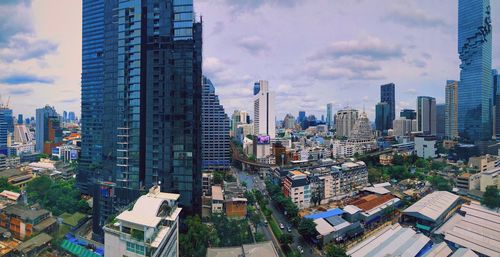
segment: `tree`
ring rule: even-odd
[[[405,160],[403,156],[399,154],[395,154],[393,157],[392,163],[395,165],[403,165],[405,164]]]
[[[244,194],[244,196],[247,200],[247,204],[249,205],[253,205],[256,201],[256,200],[253,193],[249,191],[245,191]]]
[[[346,250],[342,247],[334,244],[330,244],[325,247],[326,255],[328,257],[348,257],[347,253],[346,255]]]
[[[199,216],[191,216],[186,218],[185,223],[188,230],[186,233],[181,233],[179,236],[179,240],[180,250],[181,256],[189,257],[206,256],[206,250],[208,246],[219,246],[220,241],[217,236],[216,232],[211,228],[206,225],[201,223],[201,220]]]
[[[500,208],[500,193],[497,187],[495,186],[488,186],[486,189],[485,193],[483,194],[483,198],[481,203],[486,206],[492,209],[496,209]]]
[[[316,234],[316,224],[312,219],[304,218],[299,221],[298,230],[299,234],[300,234],[305,238],[310,238],[315,236]]]
[[[289,233],[285,233],[280,236],[279,240],[282,245],[287,245],[292,243],[293,241],[293,235]]]
[[[20,190],[19,187],[17,187],[9,183],[7,178],[0,178],[0,192],[4,190],[12,191],[17,192],[21,191]]]

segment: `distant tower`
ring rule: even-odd
[[[275,99],[274,92],[269,91],[268,81],[262,80],[254,83],[254,135],[267,135],[271,137],[271,138],[275,138],[275,114],[274,103]]]

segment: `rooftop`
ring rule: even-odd
[[[23,253],[27,253],[31,251],[34,248],[36,248],[48,243],[52,240],[52,237],[45,233],[42,233],[20,244],[16,247],[16,250]]]
[[[472,251],[472,250],[464,248],[459,248],[454,254],[449,257],[477,257],[479,256]]]
[[[391,195],[383,195],[379,196],[379,195],[372,194],[360,198],[350,203],[350,204],[355,206],[364,211],[367,212],[394,199],[395,197]]]
[[[416,256],[427,244],[431,240],[423,234],[417,234],[417,232],[410,228],[402,228],[399,223],[391,226],[386,227],[375,234],[362,241],[347,251],[347,254],[352,257],[384,256]]]
[[[459,198],[459,196],[446,191],[436,191],[427,195],[403,211],[404,214],[417,215],[424,219],[435,221],[449,209],[453,205],[454,205]]]
[[[40,216],[45,215],[49,213],[49,211],[44,209],[32,209],[26,206],[17,204],[13,204],[15,205],[10,205],[4,208],[3,212],[10,215],[14,215],[19,217],[23,220],[30,219],[28,220],[33,220],[39,217]]]
[[[316,213],[305,216],[304,218],[313,219],[313,220],[322,218],[326,218],[334,216],[343,215],[341,214],[345,212],[339,208],[335,208],[324,212]]]
[[[472,204],[468,205],[463,205],[460,210],[465,213],[465,217],[457,213],[438,229],[435,233],[444,235],[446,240],[467,248],[487,256],[500,256],[500,213],[489,210],[477,204]]]
[[[452,251],[445,242],[441,242],[441,243],[433,245],[431,249],[426,253],[421,257],[448,257],[452,252]]]
[[[254,244],[245,244],[241,246],[234,247],[214,248],[208,248],[206,257],[277,257],[279,256],[272,242],[270,241],[263,242]]]
[[[212,199],[215,200],[223,201],[224,200],[221,186],[212,186]]]

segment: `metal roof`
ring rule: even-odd
[[[466,212],[465,217],[457,214],[450,219],[440,228],[436,232],[444,234],[445,240],[470,249],[478,253],[488,256],[500,256],[500,213],[489,210],[477,204],[471,204],[461,206],[461,211]]]
[[[454,254],[449,257],[477,257],[479,256],[472,251],[472,250],[464,248],[459,248]]]
[[[387,256],[415,256],[429,243],[430,239],[426,236],[422,234],[418,234],[413,229],[401,227],[400,223],[395,225],[386,227],[375,234],[365,239],[347,251],[347,255],[354,257],[364,257]]]
[[[314,221],[316,224],[316,231],[320,234],[324,236],[328,235],[336,230],[335,229],[332,225],[330,225],[325,219],[319,218],[321,219],[315,219]]]
[[[404,214],[415,216],[419,216],[421,218],[429,220],[434,222],[442,215],[452,206],[454,205],[459,198],[459,196],[446,191],[436,191],[427,195],[403,211]]]
[[[344,213],[344,211],[338,208],[334,208],[327,211],[318,213],[312,214],[305,216],[305,218],[314,219],[312,220],[323,218],[327,218],[332,216],[336,216],[340,215]]]
[[[356,213],[362,211],[361,209],[356,206],[352,205],[348,205],[343,208],[344,212],[351,214],[351,215]]]
[[[428,252],[421,256],[424,257],[448,257],[452,252],[452,251],[445,242],[441,242],[441,243],[433,245],[433,246]]]

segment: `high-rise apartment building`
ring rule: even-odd
[[[392,123],[393,119],[391,119],[391,106],[386,102],[382,102],[377,104],[375,109],[376,113],[376,117],[375,121],[377,130],[383,132],[387,132],[388,129],[392,128]]]
[[[79,170],[79,185],[91,193],[94,200],[93,230],[97,239],[102,240],[102,227],[110,214],[133,201],[146,189],[160,182],[162,191],[180,194],[179,203],[188,212],[200,212],[201,200],[202,80],[202,24],[195,20],[192,0],[169,0],[165,1],[147,0],[111,0],[105,1],[83,0],[82,74],[82,107],[82,116],[87,116],[82,121],[82,132],[87,134],[82,140],[93,140],[88,147],[88,156],[101,156],[101,160],[88,160],[88,169]],[[108,187],[114,191],[114,197],[110,198],[102,194]],[[94,104],[101,110],[94,113],[84,106]],[[91,139],[93,128],[101,135]],[[93,103],[91,97],[100,98]],[[70,111],[67,119],[72,120]]]
[[[231,117],[231,135],[234,136],[236,135],[236,131],[238,127],[238,125],[245,124],[249,124],[250,122],[250,117],[248,113],[248,112],[241,110],[234,110],[234,111]]]
[[[381,85],[380,90],[380,102],[384,102],[388,104],[389,106],[389,118],[390,122],[386,125],[390,126],[388,128],[392,128],[392,122],[395,118],[395,108],[396,104],[395,99],[395,84],[393,83],[388,83],[390,84]]]
[[[284,118],[283,123],[283,127],[286,129],[294,129],[295,127],[296,122],[295,121],[295,117],[293,115],[289,114],[287,114]]]
[[[207,78],[203,77],[202,111],[202,170],[226,170],[230,168],[230,142],[229,135],[230,121],[224,110],[224,107],[220,104],[219,97],[215,94],[215,89],[211,81]]]
[[[445,93],[445,100],[446,104],[445,115],[445,138],[449,139],[453,139],[458,138],[458,125],[457,121],[458,113],[458,81],[448,80],[446,84]]]
[[[437,131],[436,116],[436,102],[435,98],[427,96],[418,96],[417,99],[417,131],[418,131],[425,135],[436,135]]]
[[[416,118],[416,111],[412,109],[404,109],[400,111],[400,117],[403,118],[409,119],[411,120],[415,120]]]
[[[458,129],[461,140],[470,142],[481,141],[486,141],[492,139],[492,128],[493,86],[491,73],[492,59],[492,33],[490,0],[458,0],[458,51],[461,62],[460,67],[460,79],[458,89]]]
[[[336,134],[337,138],[350,137],[354,126],[356,121],[358,118],[358,110],[352,109],[345,109],[343,110],[339,110],[336,115],[335,125],[336,127]]]
[[[36,109],[36,119],[35,136],[36,144],[35,151],[39,153],[44,152],[44,145],[49,139],[49,129],[52,129],[52,126],[49,127],[49,125],[59,126],[55,122],[56,119],[60,119],[54,107],[48,106],[48,105],[42,108]],[[49,120],[53,120],[54,121],[49,123]]]
[[[333,103],[328,103],[327,106],[326,124],[328,127],[328,129],[332,129],[334,126],[334,118],[333,107]]]
[[[445,120],[446,104],[437,104],[436,107],[436,135],[438,138],[439,139],[443,139],[445,136]]]
[[[267,135],[274,139],[276,134],[275,132],[276,128],[275,123],[275,99],[274,92],[269,91],[268,81],[261,80],[254,83],[254,98],[253,96],[254,103],[254,135]]]

